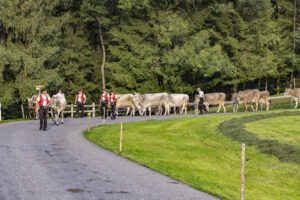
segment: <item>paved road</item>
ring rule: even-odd
[[[47,133],[37,129],[39,121],[33,121],[13,122],[0,125],[0,200],[114,200],[181,200],[196,199],[211,200],[216,198],[185,185],[174,180],[107,151],[88,141],[83,136],[82,131],[87,129],[87,119],[66,119],[64,125],[56,126],[50,123]],[[121,117],[116,121],[107,120],[106,123],[114,123],[122,121],[140,121],[150,119],[146,117],[125,118]],[[102,123],[101,119],[97,118],[92,120],[92,127]],[[179,116],[155,117],[152,119],[159,119]]]

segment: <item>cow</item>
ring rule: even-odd
[[[182,114],[185,109],[185,114],[187,114],[187,108],[189,100],[189,96],[185,94],[169,94],[168,99],[169,102],[168,103],[170,107],[173,107],[174,113],[175,115],[176,113],[176,108],[179,107],[180,114]],[[168,108],[168,113],[170,112],[170,108]],[[181,111],[180,109],[181,107]]]
[[[294,108],[296,109],[298,105],[298,104],[300,101],[300,88],[293,88],[295,89],[286,88],[285,91],[284,96],[288,96],[292,98],[294,100],[295,100],[296,103]]]
[[[158,115],[162,114],[162,109],[163,105],[165,107],[165,111],[164,115],[166,115],[169,111],[169,105],[168,94],[166,93],[158,93],[142,94],[136,93],[133,98],[133,101],[136,107],[138,108],[140,115],[146,115],[147,107],[149,111],[149,115],[151,115],[151,109],[155,107],[158,108]]]
[[[133,96],[135,95],[131,94],[117,94],[119,95],[115,95],[117,96],[116,113],[118,116],[118,112],[119,108],[126,108],[127,110],[126,115],[128,115],[130,111],[131,108],[132,110],[130,114],[130,116],[135,116],[135,109],[136,109],[135,105],[133,101]]]
[[[226,94],[224,93],[209,93],[204,95],[204,104],[206,107],[207,111],[209,111],[209,106],[212,105],[219,105],[218,108],[217,112],[218,114],[222,106],[225,114],[226,110],[225,104]],[[198,104],[200,99],[199,100],[199,95],[196,95],[195,99],[195,103]]]
[[[238,102],[237,98],[238,100],[238,93],[233,93],[232,96],[231,100],[233,103],[233,112],[237,112],[238,110],[239,104],[244,104],[244,102],[240,100]],[[251,106],[251,107],[254,112],[254,109],[252,105]]]
[[[249,90],[240,91],[236,94],[233,95],[234,101],[234,107],[236,103],[237,104],[244,104],[246,113],[248,110],[248,105],[250,104],[253,111],[257,111],[259,102],[260,92],[259,90],[255,89],[247,89]],[[256,106],[255,110],[252,105],[253,104],[257,105]],[[236,109],[237,111],[237,108]]]
[[[50,108],[51,112],[52,119],[55,124],[58,125],[59,125],[59,116],[61,113],[61,122],[63,125],[64,121],[63,110],[65,109],[67,104],[64,94],[60,95],[55,95],[52,97],[48,106]]]
[[[260,91],[259,102],[261,109],[262,112],[263,108],[263,104],[267,105],[266,106],[266,111],[270,110],[269,109],[269,100],[268,100],[270,93],[269,95],[269,91]]]
[[[39,106],[37,100],[38,95],[34,95],[30,98],[27,98],[28,106],[29,113],[29,117],[31,120],[31,116],[32,112],[34,114],[34,118],[37,119],[38,117],[38,112]]]

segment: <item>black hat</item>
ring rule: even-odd
[[[44,91],[48,91],[47,90],[43,88],[41,91],[42,94]]]
[[[58,88],[58,90],[62,90],[62,88]]]

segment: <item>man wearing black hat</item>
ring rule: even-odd
[[[46,89],[42,89],[41,93],[38,97],[37,99],[39,106],[40,125],[40,130],[42,130],[46,131],[47,129],[47,124],[48,110],[48,106],[51,100],[48,94]]]
[[[101,94],[100,101],[100,107],[102,118],[105,117],[106,120],[107,117],[107,108],[109,100],[109,96],[110,98],[108,91],[107,93],[106,89],[103,89],[102,96]]]
[[[75,104],[77,104],[76,117],[77,118],[79,114],[79,110],[81,110],[81,116],[83,119],[84,115],[84,106],[86,99],[86,98],[85,94],[84,94],[82,89],[78,91],[80,92],[76,95]]]

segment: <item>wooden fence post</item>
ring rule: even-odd
[[[199,110],[198,105],[197,103],[195,106],[195,113],[197,117],[198,115],[198,108]]]
[[[73,114],[74,108],[73,110],[74,105],[72,103],[71,105],[71,118],[73,118]]]
[[[91,113],[89,111],[88,115],[89,119],[88,120],[88,133],[90,133],[90,127],[91,117]]]
[[[122,150],[122,142],[123,128],[123,124],[121,121],[120,128],[120,146],[119,151],[121,154]]]
[[[21,104],[22,117],[24,119],[25,119],[24,110],[23,104],[22,106]]]
[[[150,106],[149,111],[149,115],[151,121],[152,113],[152,108]],[[145,112],[146,112],[146,111],[145,110]]]
[[[242,161],[241,165],[242,163],[241,170],[241,187],[240,196],[240,200],[244,200],[244,193],[245,179],[244,174],[245,158],[245,145],[243,142],[242,147]]]
[[[93,118],[95,118],[95,103],[93,102],[92,106]]]

